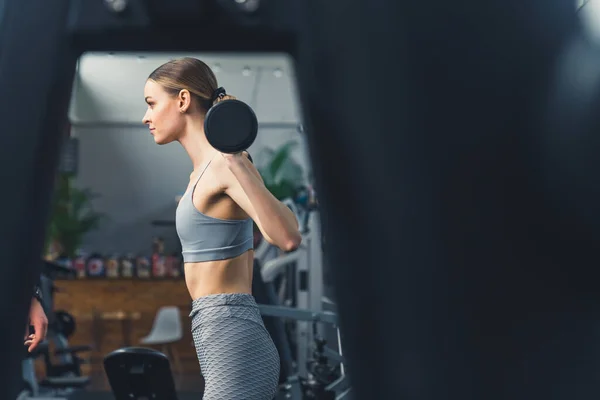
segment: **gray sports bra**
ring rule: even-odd
[[[212,159],[206,166],[191,189],[186,191],[180,200],[176,210],[176,228],[182,247],[183,262],[199,262],[219,260],[234,258],[253,248],[253,219],[237,220],[225,220],[208,216],[198,211],[193,203],[193,194],[200,179],[212,161]]]

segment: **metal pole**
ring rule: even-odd
[[[2,258],[3,275],[0,282],[0,320],[4,322],[0,335],[0,343],[4,348],[2,359],[5,371],[0,377],[0,398],[14,399],[21,385],[20,365],[23,354],[23,336],[35,278],[39,271],[40,260],[53,183],[53,176],[58,163],[60,142],[65,132],[70,91],[75,68],[76,55],[68,53],[65,29],[69,2],[65,0],[42,1],[32,0],[5,0],[2,20],[0,24],[0,91],[3,101],[0,111],[1,130],[0,159],[0,173],[3,190],[0,205],[3,215],[0,225],[0,254]]]
[[[597,293],[598,242],[591,244],[584,221],[569,220],[539,188],[540,146],[536,141],[544,137],[541,118],[549,82],[548,75],[575,20],[572,2],[559,0],[524,2],[517,0],[461,1],[307,0],[300,16],[301,36],[296,64],[307,134],[327,246],[326,261],[333,271],[349,374],[356,399],[556,399],[595,398],[599,393],[600,357],[595,353],[600,299]]]

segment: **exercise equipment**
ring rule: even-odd
[[[177,400],[177,395],[169,361],[166,355],[153,349],[138,347],[129,347],[113,351],[104,358],[104,369],[113,393],[116,400],[134,400],[141,399],[164,400]]]
[[[67,311],[54,311],[54,295],[57,289],[54,283],[57,277],[74,277],[75,271],[58,263],[43,260],[42,273],[40,280],[40,285],[43,295],[43,306],[49,321],[46,341],[52,344],[53,352],[49,345],[43,346],[36,352],[44,359],[45,371],[45,378],[37,384],[41,389],[54,390],[61,390],[66,393],[69,389],[80,389],[90,384],[90,377],[82,375],[81,366],[86,362],[79,354],[91,352],[92,347],[88,345],[69,346],[68,338],[75,330],[76,326],[74,318]],[[58,358],[58,362],[54,361],[54,357]]]
[[[336,313],[331,311],[323,311],[323,268],[321,247],[322,243],[316,195],[312,188],[308,187],[293,199],[282,200],[296,215],[303,238],[301,246],[293,252],[269,258],[269,252],[273,247],[265,241],[261,242],[255,253],[255,274],[253,284],[253,291],[272,293],[262,301],[257,300],[263,319],[277,325],[278,330],[270,333],[276,343],[282,343],[292,349],[291,364],[287,357],[282,359],[282,363],[286,368],[285,379],[280,387],[278,398],[297,400],[320,399],[350,399],[351,387],[345,371],[340,332]],[[327,346],[327,341],[323,337],[323,324],[328,324],[335,327],[338,347],[335,351]],[[283,281],[279,289],[281,297],[277,298],[274,285],[281,275],[285,275],[284,280],[292,279],[293,285]],[[290,333],[281,328],[286,325],[283,321],[293,321]],[[262,269],[260,261],[265,261]],[[260,267],[260,274],[256,273]]]
[[[17,398],[19,400],[42,400],[51,399],[60,400],[66,395],[65,399],[76,390],[85,388],[89,383],[89,377],[75,377],[71,376],[65,377],[57,377],[47,376],[39,382],[35,372],[34,361],[38,358],[49,354],[49,345],[47,341],[43,341],[34,351],[29,352],[26,347],[23,348],[22,375],[22,382],[21,389]]]
[[[74,320],[70,314],[63,312],[56,315],[54,311],[54,294],[56,290],[53,282],[58,276],[69,277],[73,272],[68,268],[58,264],[46,261],[41,261],[42,265],[41,271],[40,284],[44,309],[49,321],[48,331],[46,340],[38,345],[36,349],[30,354],[25,347],[21,368],[23,383],[19,397],[23,400],[28,399],[35,400],[50,397],[67,396],[77,389],[81,389],[90,384],[90,377],[82,376],[80,366],[82,361],[78,353],[90,350],[90,346],[78,346],[72,347],[68,346],[67,337],[74,332],[75,328]],[[45,377],[39,381],[35,373],[34,360],[41,357],[44,359],[45,369]],[[53,356],[59,357],[62,362],[58,363],[53,362]],[[55,351],[51,351],[50,341]]]
[[[39,386],[36,374],[35,375],[34,361],[45,351],[47,351],[47,342],[41,342],[34,351],[30,352],[25,346],[23,350],[22,373],[22,385],[20,393],[18,397],[20,399],[24,399],[39,394]]]
[[[320,218],[317,208],[316,196],[312,188],[307,188],[309,201],[297,201],[297,199],[286,199],[282,200],[294,213],[299,223],[299,228],[302,235],[302,242],[298,249],[292,252],[267,259],[271,252],[267,249],[272,247],[266,240],[260,243],[255,253],[255,258],[263,265],[260,270],[262,279],[267,285],[273,285],[278,278],[282,277],[280,287],[273,289],[279,293],[279,298],[276,304],[306,310],[310,310],[317,313],[323,310],[323,296],[324,292],[323,283],[322,241],[320,225]],[[306,366],[308,359],[312,352],[311,348],[313,341],[313,330],[309,322],[300,319],[293,322],[293,334],[292,343],[297,371],[300,376],[307,376]],[[322,336],[322,327],[318,326],[316,331]]]
[[[76,323],[74,317],[69,313],[63,310],[58,310],[54,312],[55,328],[56,332],[66,338],[68,338],[72,336],[76,329]]]
[[[325,311],[316,313],[311,311],[280,306],[259,305],[262,315],[296,320],[312,324],[314,333],[312,357],[307,359],[305,368],[307,372],[304,376],[298,373],[288,376],[285,383],[281,385],[277,399],[306,400],[310,399],[327,400],[331,399],[340,400],[350,400],[352,395],[352,388],[344,367],[345,359],[343,355],[342,341],[336,314],[329,311]],[[338,347],[337,351],[331,349],[326,346],[326,341],[317,334],[317,325],[324,323],[328,323],[336,326],[337,331]]]
[[[204,127],[206,138],[213,147],[221,152],[231,154],[241,152],[249,148],[256,138],[258,130],[258,123],[257,118],[252,108],[242,101],[232,99],[220,101],[209,109],[205,117]]]

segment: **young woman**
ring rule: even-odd
[[[245,153],[235,154],[223,154],[214,149],[206,139],[203,128],[204,118],[208,109],[218,102],[234,98],[218,87],[215,75],[205,63],[193,58],[183,58],[168,62],[152,72],[145,85],[144,95],[148,108],[143,120],[158,145],[178,141],[188,153],[193,165],[189,184],[177,207],[176,226],[182,246],[186,283],[192,299],[192,331],[199,361],[205,380],[204,400],[265,399],[271,400],[275,395],[279,376],[279,355],[263,323],[257,306],[251,294],[251,285],[253,262],[253,219],[266,240],[287,252],[296,249],[302,240],[294,214],[266,189],[259,174]]]

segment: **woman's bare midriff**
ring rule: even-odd
[[[196,299],[208,295],[226,293],[246,293],[251,294],[252,276],[254,257],[253,249],[231,259],[192,263],[184,263],[186,285],[192,299]],[[212,167],[206,169],[201,179],[200,184],[195,186],[193,197],[194,207],[200,212],[208,217],[227,220],[245,220],[249,217],[232,199],[223,192],[222,183],[217,172],[224,169],[222,156],[213,157]],[[198,182],[198,174],[192,174],[187,190],[192,190],[194,183]],[[196,171],[205,170],[200,168]]]
[[[254,252],[250,250],[241,255],[232,259],[184,264],[186,285],[192,299],[196,299],[207,295],[225,293],[244,293],[251,294],[252,276],[252,272],[254,257]]]

